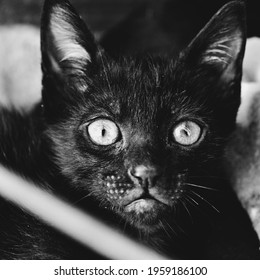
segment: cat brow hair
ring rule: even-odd
[[[104,64],[103,55],[101,50],[100,49],[99,47],[98,49],[98,53],[100,57],[102,65],[104,70],[105,76],[109,90],[112,94],[112,91],[110,83],[108,77],[107,71]]]

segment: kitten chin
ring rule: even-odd
[[[162,217],[165,217],[165,213],[171,213],[171,207],[168,206],[154,199],[150,198],[141,198],[136,200],[125,206],[123,210],[123,214],[124,218],[128,221],[135,227],[141,229],[150,229],[155,228],[161,223]]]
[[[101,182],[94,182],[95,187],[92,189],[99,189],[99,193],[96,198],[99,200],[101,195],[102,199],[102,204],[111,209],[115,212],[132,226],[138,229],[148,231],[146,230],[152,231],[157,230],[169,214],[172,218],[174,214],[174,208],[185,193],[185,188],[184,184],[186,176],[186,173],[174,175],[164,174],[160,177],[158,177],[155,183],[150,184],[146,181],[139,180],[130,174],[128,171],[126,175],[117,175],[110,172],[109,175],[104,176],[101,180]]]

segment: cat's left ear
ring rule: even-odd
[[[245,7],[245,6],[243,1],[233,1],[222,7],[212,18],[196,37],[195,37],[186,50],[186,59],[196,66],[211,66],[219,73],[221,78],[228,82],[230,82],[238,76],[241,76],[242,70],[242,63],[244,54],[246,39]]]
[[[56,76],[62,75],[62,79],[84,76],[95,63],[97,52],[97,46],[91,33],[83,21],[71,5],[68,0],[46,0],[44,5],[42,17],[41,32],[42,65],[43,73],[49,76],[55,75]]]

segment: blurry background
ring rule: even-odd
[[[184,31],[186,27],[190,34],[198,30],[224,3],[228,2],[228,0],[140,0],[71,0],[71,2],[80,13],[84,19],[86,19],[92,31],[99,33],[110,28],[125,18],[131,12],[135,11],[136,20],[140,23],[145,20],[146,22],[154,18],[161,27],[169,29],[181,28]],[[39,26],[40,22],[41,8],[44,0],[0,0],[0,24],[21,23],[28,23]],[[260,35],[260,9],[258,0],[244,0],[247,3],[248,17],[249,36]]]
[[[123,53],[148,51],[152,52],[163,51],[171,52],[174,56],[187,45],[190,41],[221,6],[230,1],[226,0],[101,0],[71,0],[72,4],[81,15],[97,38],[105,49],[113,56]],[[13,105],[18,108],[29,108],[40,99],[41,83],[39,30],[43,0],[0,0],[0,104],[8,106]],[[256,36],[260,37],[260,9],[258,4],[259,0],[246,0],[247,8],[248,37]]]
[[[114,24],[119,21],[134,8],[144,1],[136,0],[71,0],[71,2],[75,8],[79,11],[83,18],[87,19],[88,23],[92,30],[96,32],[100,32],[107,28],[111,27]],[[40,25],[41,10],[44,0],[0,0],[0,23],[3,24],[10,23],[29,23],[38,26]]]
[[[113,29],[104,39],[104,45],[111,53],[116,54],[120,53],[120,50],[129,50],[134,48],[138,51],[149,45],[151,50],[162,49],[162,46],[176,53],[189,43],[189,42],[219,8],[229,0],[127,0],[71,0],[71,2],[87,23],[98,39],[105,31]],[[0,24],[28,23],[39,27],[43,0],[0,0]],[[244,0],[247,4],[248,22],[248,37],[256,36],[260,36],[260,9],[258,4],[259,0]],[[138,42],[138,48],[134,45]]]

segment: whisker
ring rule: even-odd
[[[173,204],[173,210],[174,210],[173,212],[176,216],[177,214],[177,208],[175,204]]]
[[[199,188],[204,189],[215,191],[219,191],[220,190],[216,189],[204,186],[190,183],[185,183],[185,185],[187,185]]]
[[[104,199],[100,201],[99,206],[99,207],[104,208],[102,207],[106,207],[107,203],[108,202]]]
[[[104,70],[105,76],[109,90],[110,90],[111,93],[112,91],[111,86],[109,80],[107,70],[106,70],[103,58],[102,52],[99,48],[98,51],[98,52],[100,56],[102,64]]]
[[[183,199],[191,206],[195,208],[196,210],[201,212],[202,209],[200,208],[198,204],[194,203],[194,201],[186,192],[186,196],[181,199]]]
[[[73,202],[73,205],[75,205],[82,201],[83,200],[89,197],[95,193],[95,191],[93,191],[89,193],[77,200],[78,201]]]
[[[174,218],[172,221],[177,228],[184,234],[187,235],[186,233],[180,225],[176,222],[175,222]],[[171,229],[172,227],[168,224],[167,222],[168,226],[170,226]]]
[[[198,206],[194,205],[192,201],[190,201],[188,197],[182,197],[182,200],[186,201],[188,203],[192,206],[196,207]]]
[[[126,231],[127,221],[124,221],[123,232],[124,234]],[[121,220],[122,220],[122,219],[121,218]]]
[[[178,234],[177,233],[172,227],[166,220],[164,220],[167,225],[171,231],[171,233],[172,231],[174,235],[177,236]],[[171,237],[170,235],[169,237]]]
[[[221,212],[211,203],[206,199],[202,197],[202,196],[191,190],[190,192],[191,192],[205,202],[209,205],[216,211],[219,213]]]
[[[171,238],[171,236],[165,227],[162,221],[160,219],[159,223],[161,227],[168,237]],[[166,220],[165,222],[167,223]]]
[[[193,203],[197,206],[199,206],[199,203],[186,193],[187,199],[188,197],[191,201],[192,200]]]
[[[194,221],[190,212],[185,202],[185,200],[184,202],[181,198],[180,201],[183,206],[186,210],[190,218],[192,223],[194,223]]]

